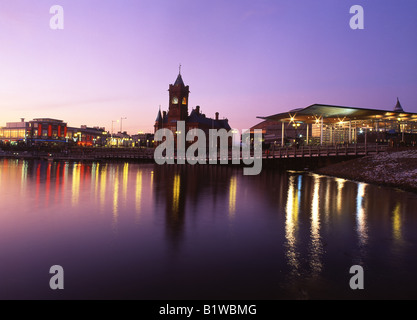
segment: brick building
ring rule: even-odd
[[[189,95],[190,91],[188,86],[185,85],[182,78],[181,73],[179,73],[175,82],[169,85],[169,106],[168,111],[158,112],[154,127],[156,133],[158,129],[166,128],[171,130],[176,137],[177,125],[177,121],[184,121],[186,126],[186,132],[194,128],[202,129],[208,137],[209,129],[224,129],[228,131],[231,129],[227,119],[219,119],[219,113],[215,112],[215,118],[210,118],[201,112],[200,106],[197,106],[188,113]]]

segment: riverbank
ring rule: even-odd
[[[407,150],[405,151],[390,151],[374,155],[346,161],[327,166],[319,169],[315,171],[316,173],[326,175],[357,181],[397,188],[417,193],[417,150]]]

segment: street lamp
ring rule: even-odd
[[[112,128],[111,133],[113,138],[113,125],[115,122],[119,122],[119,120],[112,120]]]
[[[119,122],[119,120],[112,120],[112,124],[111,135],[111,139],[110,146],[113,146],[113,125],[115,122]]]
[[[122,134],[122,122],[124,119],[128,119],[125,117],[123,118],[122,116],[120,119],[120,131]]]

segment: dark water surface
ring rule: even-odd
[[[417,195],[392,189],[305,173],[264,171],[258,176],[243,176],[242,170],[223,166],[161,166],[150,164],[86,164],[13,160],[0,160],[0,299],[272,299],[417,298]],[[349,269],[352,265],[363,265],[365,274],[365,290],[351,290]],[[49,268],[60,264],[64,269],[64,290],[51,290]]]

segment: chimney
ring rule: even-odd
[[[196,106],[196,110],[197,114],[200,114],[200,106]]]
[[[21,122],[24,122],[25,120],[25,118],[21,118]]]
[[[215,120],[219,120],[219,112],[216,112],[215,115]]]

